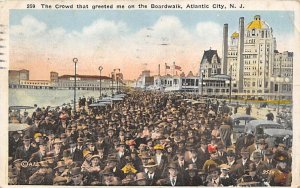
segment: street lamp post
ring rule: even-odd
[[[102,87],[101,83],[102,85],[101,80],[101,73],[103,69],[102,65],[101,67],[100,65],[98,69],[100,73],[99,82],[100,80],[99,88],[100,86],[99,90],[100,94],[99,99],[101,99],[102,93]]]
[[[112,80],[111,85],[112,83],[111,87],[111,91],[112,97],[114,95],[113,88],[113,83],[114,85],[113,80],[113,78],[114,72],[111,72],[111,82]]]
[[[201,97],[203,97],[203,88],[204,82],[203,84],[204,80],[203,82],[204,78],[204,70],[202,70],[201,73]]]
[[[277,114],[279,113],[279,109],[281,100],[280,95],[280,83],[284,81],[283,80],[281,76],[280,75],[275,78],[273,77],[272,76],[271,81],[272,81],[277,84],[277,90],[276,97],[278,101],[277,104]],[[275,92],[275,87],[274,90]]]
[[[74,82],[74,102],[73,100],[74,105],[73,103],[74,107],[72,108],[74,108],[74,112],[76,112],[76,79],[77,81],[76,74],[77,74],[76,71],[77,71],[76,68],[76,64],[78,63],[78,59],[77,58],[73,58],[73,59],[75,70],[74,79],[75,77]]]
[[[230,67],[230,78],[229,82],[230,80],[229,87],[229,102],[231,105],[231,96],[232,92],[231,94],[232,90],[232,64]]]
[[[114,72],[116,79],[117,84],[116,82],[117,85],[117,92],[119,92],[119,74],[118,73],[120,73],[120,69],[118,68],[116,69],[114,69]],[[118,72],[116,75],[116,71],[118,71]]]

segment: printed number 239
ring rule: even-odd
[[[35,4],[27,4],[27,8],[35,8]]]

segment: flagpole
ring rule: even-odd
[[[173,77],[175,73],[175,62],[173,62]]]
[[[167,65],[165,62],[165,75],[168,75],[166,73]]]

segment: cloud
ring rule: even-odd
[[[41,22],[32,16],[26,16],[21,20],[21,24],[20,25],[12,26],[10,32],[13,35],[20,35],[30,37],[30,36],[34,36],[42,34],[46,31],[47,27],[47,26],[45,23]]]
[[[83,28],[82,33],[85,36],[99,36],[103,37],[114,36],[127,32],[128,29],[127,28],[126,24],[123,22],[118,22],[101,19],[94,21],[91,25]]]
[[[215,48],[219,48],[220,50],[220,46],[222,43],[222,26],[214,22],[201,22],[196,25],[196,30],[199,38],[203,46],[207,47],[205,48],[211,48],[209,47]]]
[[[49,69],[53,69],[56,71],[68,72],[73,57],[77,57],[80,60],[79,71],[88,75],[91,70],[96,72],[97,68],[100,64],[104,67],[103,74],[110,74],[109,70],[118,67],[125,71],[125,76],[132,79],[137,77],[146,63],[148,68],[156,75],[158,64],[164,65],[164,63],[172,64],[175,61],[177,65],[182,66],[186,73],[193,69],[196,74],[203,51],[211,47],[217,49],[220,47],[216,44],[221,44],[222,34],[222,27],[216,23],[210,22],[206,22],[198,23],[193,31],[185,27],[177,16],[161,16],[155,23],[154,23],[133,33],[125,22],[103,19],[97,19],[89,25],[84,26],[81,30],[66,31],[63,27],[53,28],[48,28],[46,23],[42,22],[31,16],[26,16],[21,20],[21,24],[11,26],[11,52],[15,57],[12,56],[12,63],[14,59],[18,62],[30,61],[31,63],[38,64],[35,59],[27,58],[29,53],[39,57],[39,63],[51,63],[44,72],[48,76]]]
[[[276,36],[275,34],[274,36],[276,39],[277,50],[279,50],[279,52],[287,51],[294,52],[297,48],[297,46],[295,45],[299,44],[295,42],[295,36],[292,34],[283,34]]]

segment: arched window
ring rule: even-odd
[[[255,36],[255,29],[252,29],[252,36]]]

